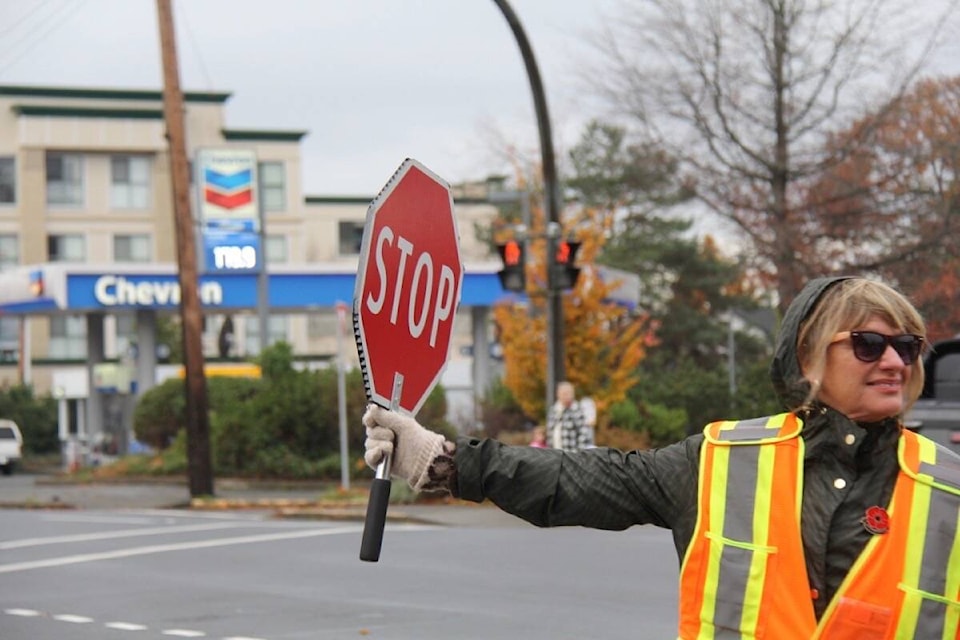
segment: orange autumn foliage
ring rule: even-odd
[[[593,262],[603,243],[602,223],[593,219],[594,212],[586,211],[574,235],[582,244],[578,259],[582,272],[574,289],[563,293],[564,376],[574,384],[579,397],[591,397],[596,402],[598,419],[596,435],[598,444],[604,444],[605,415],[608,407],[624,399],[638,379],[637,367],[644,357],[648,346],[655,344],[654,327],[647,315],[638,313],[608,299],[619,282],[602,280]],[[495,306],[494,313],[505,362],[504,381],[526,414],[537,420],[543,420],[546,414],[545,399],[546,394],[547,344],[545,273],[545,240],[530,241],[527,257],[527,298],[523,301],[511,300]],[[535,217],[542,219],[542,212],[535,212]]]

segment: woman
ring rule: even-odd
[[[924,323],[913,306],[897,290],[864,278],[822,278],[809,283],[785,313],[771,370],[773,383],[788,412],[765,418],[711,423],[702,433],[658,450],[625,452],[602,448],[575,453],[506,446],[496,441],[461,438],[455,444],[421,427],[412,419],[371,405],[363,419],[368,429],[366,461],[374,466],[387,451],[394,454],[394,472],[417,489],[446,489],[463,500],[486,500],[538,526],[579,525],[616,531],[641,523],[670,528],[681,563],[679,638],[957,638],[960,613],[960,457],[903,428],[902,418],[923,388],[921,354],[925,338]]]
[[[574,385],[568,381],[561,381],[556,388],[556,401],[547,413],[547,430],[551,439],[551,445],[556,448],[568,451],[579,451],[593,446],[593,431],[588,427],[585,413],[576,398]]]

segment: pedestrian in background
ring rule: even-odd
[[[774,386],[787,411],[770,417],[712,422],[701,433],[657,450],[623,452],[603,447],[577,452],[509,446],[492,439],[459,438],[455,443],[420,426],[414,419],[371,405],[363,418],[367,429],[365,461],[373,467],[387,454],[393,454],[396,473],[416,489],[446,489],[459,498],[479,502],[486,499],[537,526],[579,525],[612,531],[648,523],[671,529],[680,565],[679,639],[684,640],[727,638],[793,640],[956,640],[960,631],[960,456],[903,426],[903,416],[921,393],[925,376],[920,358],[926,338],[923,318],[901,293],[879,282],[857,277],[817,278],[806,285],[784,314],[770,371]]]
[[[587,438],[591,445],[595,447],[596,439],[595,435],[596,431],[597,411],[595,401],[590,397],[582,397],[577,400],[584,415],[586,428],[588,433]]]
[[[547,429],[553,448],[561,449],[567,451],[579,451],[593,446],[592,431],[588,428],[585,414],[576,399],[574,385],[568,381],[561,381],[556,388],[556,401],[549,411],[547,418]]]

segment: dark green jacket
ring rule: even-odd
[[[670,529],[680,559],[684,555],[696,523],[699,456],[703,435],[696,435],[658,450],[623,452],[603,447],[574,453],[548,449],[508,446],[493,440],[459,439],[455,456],[457,479],[454,494],[471,501],[489,500],[502,509],[540,527],[575,525],[618,531],[639,524],[651,524]],[[896,450],[899,427],[896,418],[877,425],[858,425],[832,409],[826,407],[804,416],[805,460],[801,527],[811,592],[818,619],[871,535],[860,522],[867,507],[889,503],[898,469]],[[783,321],[771,373],[777,392],[789,408],[799,406],[806,394],[795,349],[797,329],[817,298],[838,279],[813,280],[791,305]]]

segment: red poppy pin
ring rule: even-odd
[[[885,509],[879,506],[872,506],[866,509],[865,516],[860,520],[866,530],[872,534],[886,534],[889,530],[889,516]]]

